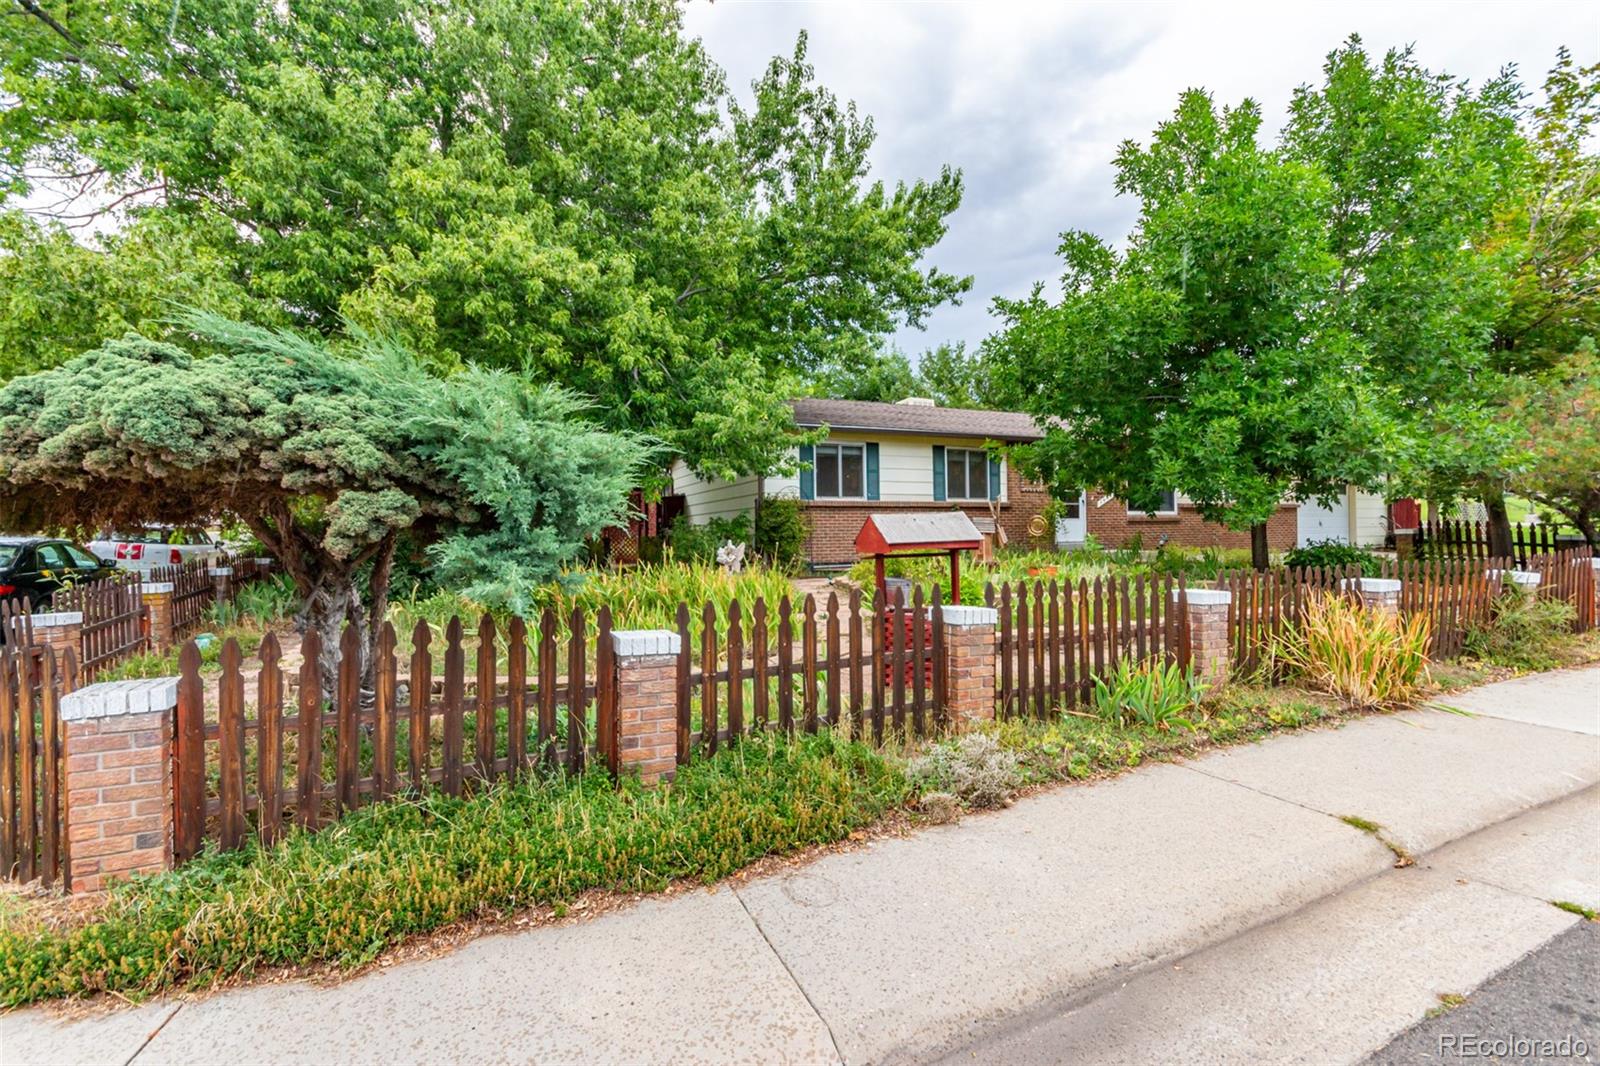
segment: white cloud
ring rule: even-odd
[[[801,28],[810,34],[810,57],[822,82],[876,120],[875,174],[889,180],[934,176],[944,162],[964,169],[967,195],[931,261],[949,271],[975,275],[975,288],[964,306],[936,311],[926,331],[903,330],[897,341],[912,352],[946,339],[976,342],[994,328],[987,308],[994,295],[1022,296],[1033,282],[1055,278],[1057,233],[1079,227],[1119,241],[1131,225],[1136,205],[1113,196],[1111,159],[1120,140],[1143,140],[1189,87],[1206,87],[1223,103],[1254,97],[1275,130],[1296,85],[1318,81],[1324,56],[1354,31],[1374,54],[1412,43],[1425,66],[1481,82],[1513,62],[1531,86],[1540,82],[1558,47],[1567,44],[1580,62],[1594,62],[1600,40],[1600,5],[1591,2],[1367,3],[1132,3],[718,2],[690,4],[685,20],[743,96],[773,54],[788,54]]]

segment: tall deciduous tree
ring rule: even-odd
[[[1153,509],[1162,490],[1177,489],[1209,519],[1252,531],[1254,563],[1267,565],[1266,522],[1287,496],[1325,497],[1376,477],[1370,400],[1354,339],[1317,318],[1326,293],[1336,286],[1339,261],[1328,251],[1329,185],[1314,166],[1281,157],[1259,143],[1260,113],[1252,102],[1219,111],[1204,92],[1185,92],[1173,117],[1159,126],[1147,147],[1126,141],[1117,157],[1117,190],[1140,199],[1140,217],[1125,252],[1116,252],[1088,233],[1067,233],[1061,245],[1064,296],[1058,304],[1047,301],[1039,287],[1029,299],[997,302],[1007,328],[989,340],[987,355],[1008,395],[1050,425],[1045,439],[1021,456],[1063,495],[1089,484],[1113,492],[1133,506]]]
[[[1409,49],[1389,51],[1379,62],[1370,58],[1356,36],[1327,57],[1322,84],[1296,91],[1282,142],[1288,156],[1320,170],[1330,182],[1328,249],[1339,265],[1326,299],[1330,323],[1359,339],[1369,371],[1384,387],[1395,414],[1394,463],[1400,484],[1442,501],[1467,491],[1486,500],[1497,535],[1496,554],[1511,553],[1503,489],[1515,459],[1505,448],[1512,438],[1496,420],[1507,384],[1490,353],[1497,323],[1504,319],[1513,267],[1521,254],[1516,242],[1493,241],[1497,216],[1527,175],[1528,148],[1518,129],[1520,85],[1509,71],[1477,88],[1421,67]]]
[[[300,622],[323,635],[325,685],[331,683],[340,627],[347,621],[361,627],[367,648],[386,611],[387,586],[397,537],[403,530],[431,543],[445,576],[492,604],[521,610],[533,585],[551,578],[596,532],[620,518],[643,451],[635,440],[589,425],[572,395],[509,372],[469,367],[439,383],[403,347],[362,336],[337,355],[318,339],[199,314],[183,326],[217,352],[199,357],[179,347],[130,335],[43,372],[15,379],[0,389],[0,525],[191,523],[224,511],[239,515],[285,567],[303,601]],[[371,562],[370,586],[364,597],[355,577]]]
[[[1524,428],[1525,435],[1518,443],[1528,461],[1511,481],[1512,489],[1568,520],[1583,535],[1590,546],[1600,550],[1600,360],[1593,340],[1586,337],[1579,349],[1539,376],[1522,380],[1509,412],[1515,424]]]
[[[14,0],[13,16],[0,20],[0,77],[16,103],[0,114],[0,179],[19,192],[37,171],[75,172],[144,215],[169,218],[255,302],[249,315],[333,334],[343,319],[399,333],[425,360],[448,369],[468,361],[523,370],[591,396],[608,425],[657,433],[705,474],[759,473],[781,461],[791,433],[786,403],[799,376],[960,296],[970,283],[921,264],[962,196],[957,172],[890,187],[867,179],[874,126],[815,82],[802,36],[791,56],[774,59],[742,108],[698,42],[684,36],[678,6],[663,0],[357,0],[156,4],[133,0],[89,0],[62,6]]]

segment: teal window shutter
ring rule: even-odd
[[[935,444],[932,448],[933,458],[933,471],[932,475],[933,497],[934,501],[943,501],[947,500],[946,477],[946,451],[945,446]]]
[[[815,498],[815,475],[814,470],[815,450],[813,445],[806,444],[799,447],[799,455],[801,466],[799,475],[800,487],[800,498],[804,500],[811,500]]]
[[[1001,490],[1001,475],[1000,471],[1001,465],[1000,461],[997,457],[989,456],[988,462],[989,500],[1000,500]]]
[[[865,444],[866,488],[866,495],[868,500],[875,501],[880,499],[879,478],[879,445],[873,441]]]

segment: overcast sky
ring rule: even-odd
[[[809,56],[822,83],[875,118],[878,137],[873,156],[875,175],[888,180],[935,176],[944,162],[965,172],[965,198],[931,260],[946,271],[974,275],[974,289],[962,306],[936,311],[924,331],[902,330],[895,341],[913,355],[943,340],[978,341],[994,329],[988,306],[995,295],[1022,296],[1035,281],[1055,279],[1057,233],[1082,228],[1119,242],[1131,227],[1137,204],[1114,195],[1112,157],[1124,138],[1144,141],[1187,87],[1204,87],[1225,104],[1250,96],[1262,105],[1267,125],[1275,134],[1295,86],[1320,80],[1324,55],[1354,31],[1374,54],[1411,43],[1424,66],[1480,82],[1512,63],[1535,88],[1563,43],[1581,64],[1600,59],[1600,4],[1593,0],[1499,3],[1132,3],[925,2],[694,0],[685,19],[744,98],[773,53],[789,54],[799,30],[810,32]]]

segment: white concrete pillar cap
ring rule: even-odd
[[[171,582],[144,582],[142,586],[142,591],[144,595],[157,594],[172,594],[175,590],[175,585]]]
[[[166,677],[94,683],[61,697],[60,716],[63,721],[82,721],[171,710],[177,705],[178,677]]]
[[[1189,606],[1207,606],[1226,605],[1231,603],[1231,592],[1226,590],[1204,589],[1197,589],[1192,588],[1184,590],[1174,590],[1172,594],[1174,602],[1180,602],[1186,597]]]
[[[995,607],[951,605],[942,607],[942,620],[944,625],[959,627],[994,626],[998,624],[999,611]]]
[[[83,617],[82,612],[47,612],[32,615],[31,619],[34,629],[82,625]]]
[[[677,656],[681,650],[681,638],[677,632],[669,630],[634,630],[630,631],[615,631],[611,634],[614,653],[620,657],[655,656]]]

